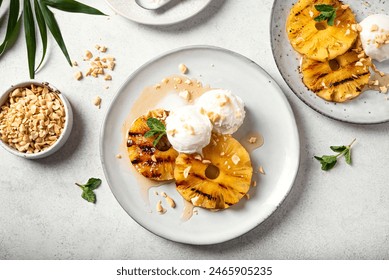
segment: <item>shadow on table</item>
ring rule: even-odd
[[[64,162],[70,159],[72,155],[77,153],[78,147],[81,141],[84,137],[84,126],[82,116],[77,110],[75,106],[72,106],[73,114],[73,126],[72,131],[67,141],[62,148],[52,155],[46,158],[35,160],[36,163],[44,165],[55,165],[59,163]]]
[[[221,9],[224,4],[226,0],[214,0],[199,13],[191,18],[179,23],[174,24],[165,26],[154,26],[144,25],[145,28],[159,30],[162,32],[171,32],[169,33],[185,32],[188,30],[193,29],[193,27],[203,24],[206,24],[212,17],[215,14]]]

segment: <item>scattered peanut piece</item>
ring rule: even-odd
[[[381,86],[380,88],[380,92],[383,93],[387,93],[388,92],[388,88],[385,86]]]
[[[240,159],[240,157],[238,155],[234,154],[231,159],[234,164],[237,165],[239,163]]]
[[[265,172],[262,166],[259,166],[258,170],[261,174],[265,174]]]
[[[379,25],[373,24],[371,27],[370,31],[373,32],[378,31],[379,27],[377,26]]]
[[[199,154],[194,157],[196,160],[202,161],[202,159],[201,154],[200,156]]]
[[[253,181],[252,184],[253,187],[256,187],[257,186],[257,182],[255,181]]]
[[[121,154],[117,154],[116,157],[116,158],[121,159],[122,157],[122,155]]]
[[[81,80],[83,77],[83,75],[81,71],[79,71],[75,73],[74,76],[76,80]]]
[[[211,161],[209,160],[204,160],[206,159],[202,160],[202,163],[205,164],[211,164]]]
[[[179,64],[179,70],[182,74],[186,74],[188,69],[187,68],[185,64]]]
[[[188,166],[183,172],[184,177],[187,178],[188,178],[191,167],[192,166]]]
[[[78,66],[78,65],[77,61],[73,61],[72,64],[74,66]]]
[[[341,5],[341,9],[345,10],[350,7],[348,6],[350,5]]]
[[[251,144],[255,144],[257,142],[257,138],[256,137],[252,137],[247,141]]]
[[[90,60],[93,56],[93,54],[88,50],[86,50],[85,53],[85,59],[83,60]]]
[[[108,74],[106,76],[105,74],[104,80],[112,80],[112,76]]]
[[[93,104],[99,108],[100,110],[101,104],[102,99],[98,96],[96,96],[93,101]]]
[[[186,90],[179,93],[180,98],[181,97],[187,101],[189,101],[191,98],[191,93],[190,95],[189,91]]]

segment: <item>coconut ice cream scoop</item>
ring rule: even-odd
[[[201,113],[207,116],[211,121],[213,125],[213,130],[218,133],[223,134],[232,134],[238,130],[243,123],[245,116],[244,103],[241,98],[231,93],[231,91],[220,89],[212,90],[205,93],[197,99],[196,105],[199,109]]]
[[[212,125],[208,117],[200,113],[197,107],[192,105],[187,105],[171,111],[169,115],[166,119],[166,130],[168,139],[175,150],[181,153],[201,153],[203,148],[209,144],[211,137],[212,129]]]

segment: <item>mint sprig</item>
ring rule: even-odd
[[[80,187],[83,191],[81,197],[87,201],[93,203],[97,202],[96,201],[96,196],[94,192],[93,191],[101,185],[101,179],[95,178],[90,178],[87,183],[83,185],[76,183],[76,185]]]
[[[159,120],[155,118],[148,118],[147,120],[147,124],[150,129],[150,130],[145,133],[143,137],[150,138],[154,136],[157,136],[153,142],[153,146],[156,147],[159,142],[164,135],[166,135],[166,128],[164,124]]]
[[[314,20],[318,22],[325,21],[327,20],[327,24],[330,26],[333,26],[335,21],[337,8],[332,7],[334,6],[323,4],[319,4],[321,5],[315,5],[315,9],[320,12],[320,15],[314,18]]]
[[[354,143],[357,140],[355,139],[347,146],[330,146],[330,149],[339,154],[333,155],[323,155],[322,157],[314,156],[314,158],[318,160],[321,164],[321,169],[325,171],[327,171],[333,168],[336,164],[339,157],[344,156],[345,160],[347,164],[351,165],[352,162],[351,157],[351,147]]]

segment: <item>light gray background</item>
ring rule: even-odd
[[[118,59],[112,82],[89,78],[76,82],[73,77],[74,69],[70,68],[56,44],[51,39],[47,62],[35,78],[50,82],[65,93],[73,106],[75,121],[73,132],[67,144],[56,154],[46,159],[31,161],[18,158],[0,149],[0,259],[247,259],[389,259],[389,219],[388,124],[365,126],[345,124],[325,118],[304,105],[289,89],[283,81],[275,65],[270,46],[269,25],[272,0],[215,0],[207,9],[191,20],[171,27],[148,27],[131,22],[114,14],[102,0],[85,0],[84,3],[91,4],[109,14],[109,18],[55,12],[71,56],[86,68],[81,58],[85,49],[92,49],[97,44],[109,46],[109,53]],[[208,44],[227,48],[240,53],[257,62],[279,83],[291,104],[298,123],[301,140],[301,165],[294,187],[284,203],[269,219],[246,235],[226,243],[212,246],[189,246],[164,240],[145,230],[130,218],[116,201],[105,181],[96,192],[99,202],[94,206],[80,198],[81,191],[73,183],[84,182],[91,176],[104,178],[99,156],[99,134],[102,121],[111,99],[128,75],[149,59],[170,49],[192,44]],[[21,36],[15,47],[0,59],[0,86],[3,91],[12,84],[28,79],[28,73],[24,37]],[[354,138],[358,138],[353,153],[353,167],[347,166],[343,161],[331,172],[323,173],[313,156],[328,153],[330,145],[347,144]],[[95,95],[100,95],[103,100],[100,111],[91,104]],[[103,89],[108,84],[110,89]]]

